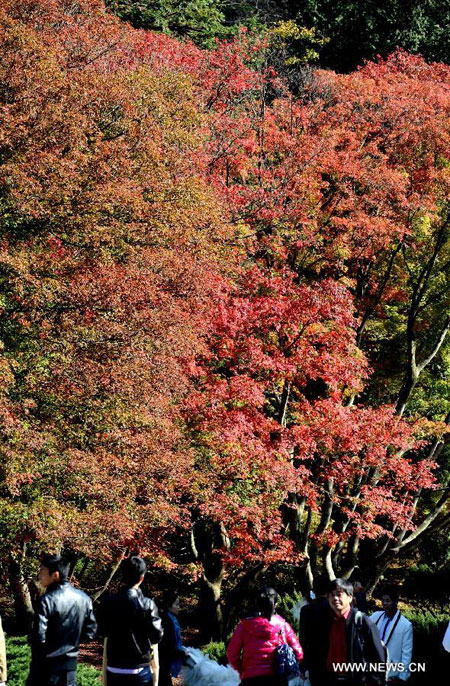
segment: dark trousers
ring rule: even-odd
[[[140,673],[135,675],[115,674],[107,671],[107,686],[150,686],[153,682],[152,674],[150,667],[145,667]]]
[[[170,667],[168,668],[165,667],[160,664],[159,681],[159,686],[172,686],[173,684],[172,677],[170,671]]]
[[[328,676],[326,670],[322,668],[318,668],[310,667],[309,672],[309,678],[311,686],[326,686],[328,681]]]
[[[55,670],[51,669],[48,665],[41,661],[32,659],[30,667],[30,671],[26,682],[26,686],[76,686],[76,671],[74,670],[69,671]]]

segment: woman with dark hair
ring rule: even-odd
[[[172,677],[177,677],[181,671],[182,659],[185,654],[182,644],[181,630],[178,621],[177,616],[180,610],[180,602],[178,592],[171,590],[167,590],[163,593],[162,604],[162,624],[164,631],[163,637],[159,645],[159,660],[160,664],[159,679],[159,686],[172,686]]]
[[[285,643],[291,646],[298,661],[302,660],[303,652],[299,642],[291,626],[280,616],[275,612],[278,600],[278,593],[271,587],[266,586],[261,588],[257,596],[256,603],[257,612],[252,616],[242,619],[234,632],[227,649],[228,660],[233,668],[239,672],[242,686],[284,686],[287,682],[286,678],[278,676],[275,671],[275,652],[278,646]]]

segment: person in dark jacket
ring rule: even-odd
[[[60,555],[45,555],[42,560],[39,576],[39,582],[46,591],[39,601],[30,638],[32,657],[27,686],[76,686],[76,669],[81,639],[92,639],[96,632],[97,626],[93,611],[92,601],[85,593],[73,587],[68,580],[68,564]]]
[[[342,579],[335,579],[329,587],[328,598],[333,614],[330,630],[326,666],[329,686],[380,686],[386,682],[386,662],[384,650],[377,627],[366,615],[352,606],[353,596],[353,587],[351,583]]]
[[[326,638],[329,634],[332,618],[332,613],[327,595],[329,586],[329,582],[326,577],[320,576],[315,578],[313,588],[316,597],[312,601],[301,608],[299,637],[304,653],[301,669],[303,673],[308,672],[311,686],[324,686],[327,680],[326,667],[326,660],[328,648],[328,642]]]
[[[354,593],[354,606],[361,611],[366,614],[368,613],[368,605],[365,591],[363,586],[360,581],[353,581]]]
[[[168,590],[164,592],[162,602],[162,623],[164,634],[159,646],[159,657],[160,669],[159,686],[172,686],[172,677],[177,677],[181,670],[181,666],[185,656],[182,644],[181,632],[177,617],[180,610],[180,602],[179,597],[176,591]]]
[[[162,623],[155,602],[150,598],[144,596],[140,588],[146,571],[146,565],[142,557],[132,556],[123,561],[121,570],[124,587],[118,593],[111,595],[104,600],[99,611],[99,634],[106,639],[106,686],[130,686],[158,684],[157,646],[163,635]]]

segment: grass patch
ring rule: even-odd
[[[6,644],[8,671],[8,686],[25,686],[26,680],[28,675],[31,656],[30,648],[27,643],[27,638],[23,636],[17,637],[7,637]],[[78,664],[77,675],[78,686],[99,686],[100,672],[91,666],[83,664]]]

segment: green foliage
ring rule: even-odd
[[[30,658],[30,649],[27,643],[27,639],[24,635],[17,637],[8,637],[6,640],[6,645],[8,664],[8,682],[9,686],[24,686],[27,680]],[[98,686],[99,680],[100,672],[91,666],[79,663],[77,671],[77,680],[78,686]]]
[[[426,683],[438,683],[441,676],[443,667],[442,658],[443,650],[442,645],[442,641],[448,621],[448,613],[431,610],[424,611],[404,611],[403,614],[413,623],[413,635],[414,639],[413,660],[418,663],[426,663]]]
[[[289,622],[297,635],[299,631],[299,606],[303,598],[302,593],[295,590],[290,594],[284,594],[280,599],[277,611],[282,616]]]
[[[30,658],[30,649],[27,643],[26,637],[22,636],[18,637],[7,637],[6,642],[6,646],[8,665],[8,684],[11,686],[20,686],[24,685],[27,677]]]
[[[449,49],[450,5],[444,0],[393,0],[388,3],[380,3],[375,0],[367,0],[360,2],[353,0],[307,0],[300,3],[290,3],[291,12],[297,11],[302,20],[313,26],[326,36],[331,38],[330,43],[324,47],[321,56],[322,65],[341,71],[350,71],[367,59],[373,59],[378,53],[384,56],[400,47],[410,52],[419,53],[430,60],[441,61],[448,61],[450,56]]]
[[[212,46],[216,38],[224,38],[231,35],[230,28],[225,25],[221,2],[216,0],[144,0],[137,2],[130,0],[107,0],[106,4],[121,18],[129,22],[137,28],[151,29],[192,39],[199,45],[206,48]]]
[[[100,677],[100,672],[91,666],[83,664],[79,664],[77,671],[77,682],[78,686],[98,686]]]
[[[226,646],[224,642],[216,642],[212,641],[202,648],[203,652],[209,657],[219,663],[222,663],[226,661]]]
[[[438,560],[446,566],[426,564],[415,565],[409,569],[405,580],[402,586],[402,591],[407,598],[417,600],[420,604],[424,601],[439,606],[442,610],[448,602],[448,591],[450,584],[450,574],[448,541],[442,540],[439,547],[444,548],[447,560]],[[417,621],[422,621],[424,615],[420,614]],[[431,612],[430,616],[436,618],[440,617]],[[438,551],[435,551],[435,558],[438,559]],[[445,532],[442,532],[442,536],[445,536]]]

